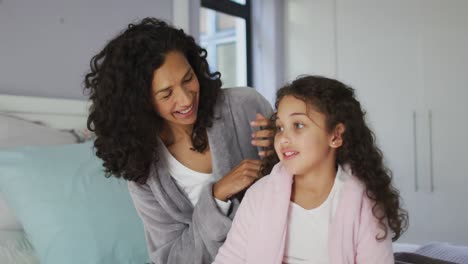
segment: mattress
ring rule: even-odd
[[[393,251],[396,252],[414,252],[420,248],[421,246],[416,244],[404,243],[400,243],[394,242],[393,245]]]

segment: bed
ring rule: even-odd
[[[5,95],[0,95],[0,264],[73,263],[136,263],[141,264],[149,262],[144,237],[142,224],[134,208],[125,182],[114,178],[106,178],[101,161],[95,156],[92,146],[93,135],[86,128],[88,103],[85,101]]]

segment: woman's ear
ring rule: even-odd
[[[342,146],[343,144],[343,135],[346,129],[345,125],[342,123],[338,123],[335,127],[332,133],[332,135],[330,139],[329,146],[332,148],[337,148]]]

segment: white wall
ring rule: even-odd
[[[285,49],[285,77],[286,81],[291,81],[301,74],[312,74],[323,75],[332,77],[336,75],[336,63],[335,30],[334,1],[326,0],[295,0],[291,1],[284,1],[284,19],[285,23],[284,27]]]
[[[200,5],[200,0],[173,0],[173,11],[172,20],[173,25],[182,29],[187,33],[195,38],[198,43],[199,37],[199,23],[200,9],[201,3]]]
[[[198,40],[199,32],[199,14],[200,0],[137,0],[133,1],[115,0],[84,1],[60,0],[0,0],[0,94],[35,96],[77,99],[86,99],[82,92],[82,83],[85,72],[89,70],[89,61],[108,41],[122,30],[131,22],[147,16],[152,16],[164,19],[183,29]],[[273,102],[276,89],[283,84],[284,76],[283,41],[283,0],[257,0],[252,3],[253,21],[254,85],[269,101]]]
[[[254,70],[254,82],[253,87],[263,95],[270,103],[274,104],[276,90],[283,85],[285,76],[284,71],[284,27],[284,0],[256,0],[252,1],[252,25],[253,29],[252,34],[253,58]]]
[[[82,0],[78,1],[66,0],[38,0],[34,1],[20,0],[1,0],[0,5],[0,93],[4,94],[83,99],[82,84],[84,74],[88,69],[89,62],[92,56],[104,46],[106,42],[127,26],[129,22],[148,16],[152,16],[162,18],[170,22],[173,16],[172,1],[168,0],[134,0],[130,1],[118,0]]]

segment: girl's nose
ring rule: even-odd
[[[285,145],[283,144],[288,144],[290,142],[288,134],[287,135],[286,131],[283,131],[279,136],[279,138],[277,139],[280,144]]]

